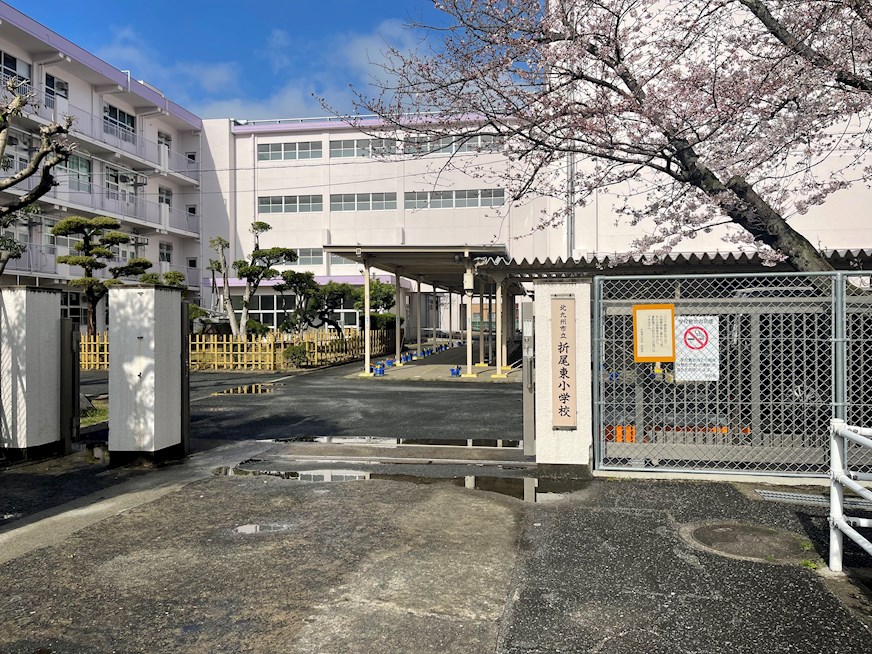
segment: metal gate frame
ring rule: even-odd
[[[857,285],[857,280],[869,281],[870,273],[862,271],[814,273],[760,273],[693,275],[622,276],[595,276],[593,282],[593,322],[592,357],[593,367],[594,459],[596,467],[603,470],[629,470],[649,472],[710,472],[733,474],[794,476],[827,476],[827,462],[829,417],[847,419],[851,413],[853,422],[868,423],[872,417],[872,401],[862,397],[863,382],[849,389],[847,379],[850,371],[852,378],[870,381],[872,377],[872,363],[865,363],[872,351],[872,292]],[[604,415],[607,407],[614,422],[622,409],[627,414],[627,391],[619,402],[607,398],[607,373],[605,324],[607,319],[635,304],[671,302],[676,306],[676,315],[694,315],[683,302],[692,303],[686,297],[670,298],[661,291],[670,283],[698,285],[700,289],[723,282],[723,290],[729,290],[730,284],[748,291],[748,295],[730,296],[696,296],[696,301],[704,307],[702,314],[723,300],[724,311],[714,311],[754,346],[741,353],[737,363],[755,358],[756,374],[743,368],[731,372],[749,383],[750,402],[741,409],[746,417],[748,434],[763,437],[764,428],[776,429],[764,417],[790,419],[790,403],[786,401],[776,409],[760,409],[764,398],[773,398],[775,383],[768,389],[762,386],[767,381],[762,376],[760,323],[764,314],[771,325],[782,319],[780,310],[792,305],[793,314],[810,314],[813,305],[820,308],[815,319],[818,328],[829,321],[829,350],[823,360],[815,360],[817,377],[803,386],[806,380],[799,380],[797,387],[802,393],[815,386],[821,389],[825,377],[829,377],[828,402],[818,402],[819,406],[826,405],[826,422],[809,429],[808,435],[790,436],[806,440],[805,453],[814,452],[814,460],[791,468],[783,461],[778,465],[744,460],[739,468],[717,462],[716,448],[753,448],[745,451],[765,458],[767,450],[752,443],[752,436],[742,443],[733,435],[733,445],[711,443],[692,446],[715,453],[706,466],[689,460],[680,465],[657,465],[654,460],[639,456],[620,461],[606,455],[609,445],[616,441],[614,424],[609,435]],[[611,450],[651,452],[652,443],[665,435],[645,423],[645,416],[655,414],[641,389],[647,381],[636,381],[634,371],[632,384],[635,388],[633,402],[635,406],[633,436]],[[605,298],[604,291],[611,286],[624,285],[624,290],[649,287],[654,289],[649,297],[642,294],[614,299]],[[817,295],[805,297],[806,302],[793,293],[802,287],[802,282],[807,282]],[[798,371],[802,353],[792,348],[790,362]],[[770,367],[780,361],[777,355],[763,349],[762,357],[768,357]],[[859,467],[872,470],[872,459],[865,456]],[[754,295],[752,291],[773,291],[774,295]],[[755,299],[748,299],[749,307],[742,306],[740,300],[749,295]],[[743,322],[747,324],[750,334],[741,331]],[[778,339],[770,334],[768,341],[782,343]],[[780,443],[781,453],[791,447]],[[828,286],[829,294],[817,294]],[[637,427],[642,435],[636,439]],[[705,429],[723,429],[716,426]],[[732,406],[732,398],[726,404]]]

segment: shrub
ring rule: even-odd
[[[379,314],[371,314],[370,319],[371,329],[376,330],[395,330],[396,315],[392,313],[381,313]],[[359,328],[364,329],[363,318],[361,315]],[[404,323],[404,318],[400,317],[400,324]]]
[[[304,344],[296,344],[292,345],[289,345],[284,348],[283,357],[286,363],[298,367],[303,367],[308,363],[306,345]]]
[[[246,323],[246,333],[252,335],[261,337],[266,335],[270,332],[270,328],[262,323],[258,321],[252,319],[248,319]]]

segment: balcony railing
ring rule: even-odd
[[[5,269],[6,273],[14,272],[19,273],[24,272],[31,273],[55,274],[57,270],[56,256],[45,246],[34,244],[28,244],[22,256],[18,259],[10,259]]]
[[[23,91],[32,91],[37,99],[30,109],[39,116],[47,120],[59,121],[68,115],[74,119],[72,131],[106,144],[117,150],[131,154],[154,164],[159,168],[199,181],[199,171],[197,163],[181,153],[171,150],[168,146],[148,140],[119,123],[101,115],[96,115],[85,109],[69,104],[67,99],[49,92],[40,86],[24,86]],[[8,77],[0,74],[0,84],[4,83]]]
[[[143,222],[156,228],[180,230],[194,235],[199,234],[199,217],[165,204],[147,201],[128,191],[109,189],[85,181],[61,179],[58,185],[52,188],[43,198],[55,199],[61,202],[83,206],[98,213],[106,213],[118,215],[125,220]],[[31,176],[9,190],[28,191],[37,183],[36,176]]]

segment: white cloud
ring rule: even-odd
[[[267,38],[266,43],[266,49],[257,51],[257,54],[269,62],[273,72],[277,72],[291,66],[292,60],[290,53],[290,49],[292,45],[292,41],[287,31],[280,29],[273,29]]]
[[[169,64],[162,62],[160,53],[152,48],[139,34],[129,27],[122,27],[114,31],[111,43],[96,53],[100,57],[120,69],[129,69],[135,79],[143,80],[158,88],[173,100],[183,102],[194,95],[190,91],[191,87],[198,88],[207,93],[238,92],[241,68],[236,62],[215,62],[179,61]]]
[[[320,41],[303,41],[276,27],[264,37],[265,48],[253,52],[248,60],[211,62],[198,60],[167,61],[165,53],[153,47],[144,36],[131,27],[114,28],[109,44],[96,54],[118,68],[130,69],[134,79],[142,79],[158,88],[170,98],[203,118],[232,117],[242,119],[286,118],[325,115],[329,113],[314,96],[325,98],[328,106],[340,112],[352,112],[354,108],[354,90],[377,94],[377,87],[369,86],[385,76],[379,65],[385,62],[384,52],[389,44],[406,53],[419,46],[419,37],[407,30],[400,20],[388,20],[379,24],[372,33],[348,33],[330,36]],[[265,60],[274,74],[271,79],[250,72],[264,67]]]

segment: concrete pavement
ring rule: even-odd
[[[872,646],[868,557],[850,544],[845,564],[857,576],[828,578],[819,567],[827,555],[826,508],[764,502],[754,490],[761,484],[592,479],[572,469],[537,467],[517,449],[397,447],[391,444],[295,442],[301,436],[366,436],[379,426],[385,434],[467,435],[464,427],[476,410],[486,418],[477,434],[506,435],[495,415],[512,411],[519,400],[516,386],[484,384],[473,393],[455,385],[414,381],[378,385],[345,378],[347,371],[339,368],[294,379],[268,396],[211,396],[196,404],[195,439],[201,450],[185,462],[156,469],[110,469],[77,456],[0,470],[0,509],[15,501],[16,489],[30,488],[19,517],[0,522],[1,651],[9,654],[183,652],[454,653],[541,654],[555,652],[665,653],[868,652]],[[776,530],[794,546],[794,556],[756,544],[755,560],[723,556],[687,537],[701,524],[716,532],[737,525]],[[292,442],[277,443],[268,439],[290,433]]]

